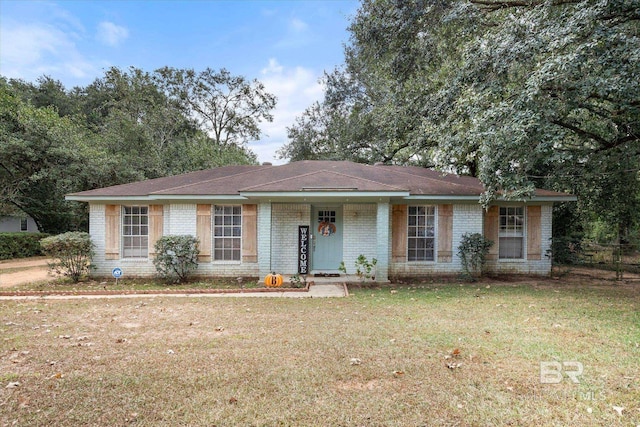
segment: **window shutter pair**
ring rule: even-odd
[[[542,260],[541,221],[541,206],[528,206],[526,210],[527,212],[527,259],[532,260]],[[499,251],[499,206],[491,206],[485,214],[484,229],[484,237],[495,242],[490,249],[486,260],[497,260]]]
[[[253,204],[247,204],[242,206],[242,263],[253,263],[257,262],[257,205]],[[198,262],[211,262],[212,258],[212,237],[211,222],[212,204],[197,204],[196,235],[200,242],[200,253],[198,257]]]
[[[452,262],[452,239],[453,217],[453,205],[449,204],[445,205],[439,205],[437,210],[438,214],[437,247],[437,262],[444,263],[448,263]],[[392,209],[392,262],[407,262],[407,205],[394,205]]]
[[[105,205],[105,260],[116,260],[120,258],[121,224],[121,213],[122,209],[121,205]],[[155,254],[154,245],[163,234],[163,205],[150,205],[148,213],[149,217],[148,230],[148,240],[149,256],[154,258]]]

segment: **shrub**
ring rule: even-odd
[[[356,275],[363,281],[370,278],[375,279],[375,267],[377,264],[377,259],[373,257],[370,263],[364,254],[360,254],[355,262],[356,271]]]
[[[169,235],[161,237],[156,243],[155,248],[156,255],[153,261],[159,276],[171,283],[182,283],[186,281],[193,270],[197,269],[197,257],[199,253],[199,242],[196,237],[189,235]]]
[[[91,262],[94,252],[94,246],[88,233],[84,232],[69,232],[62,234],[45,238],[40,242],[44,254],[54,259],[49,263],[49,267],[56,272],[72,279],[74,283],[77,283],[83,275],[88,274],[91,266]]]
[[[485,238],[481,233],[465,233],[462,237],[458,249],[458,253],[463,267],[463,271],[469,278],[473,278],[476,275],[482,275],[486,261],[486,257],[490,248],[494,242]]]
[[[42,233],[35,233],[18,232],[14,233],[0,233],[0,260],[9,259],[22,258],[42,255],[40,243],[41,240],[49,236],[48,234]]]

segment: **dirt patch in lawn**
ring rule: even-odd
[[[0,261],[0,288],[10,288],[19,285],[52,279],[55,277],[51,275],[50,276],[47,263],[51,260],[44,257],[37,257],[13,260]]]

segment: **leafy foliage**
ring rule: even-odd
[[[82,232],[68,232],[63,234],[45,238],[41,242],[42,252],[54,260],[48,265],[52,270],[67,277],[71,278],[74,283],[78,282],[82,276],[88,274],[90,270],[92,258],[94,254],[94,246],[88,233]]]
[[[18,233],[0,233],[0,260],[30,257],[42,255],[40,241],[50,235],[42,233],[30,233],[20,232]]]
[[[289,141],[279,154],[290,159],[317,158],[347,159],[366,163],[381,162],[422,165],[479,177],[486,186],[485,204],[498,197],[521,200],[531,197],[535,186],[576,193],[581,207],[573,213],[583,221],[602,220],[624,241],[637,226],[640,216],[640,85],[636,84],[640,69],[640,4],[638,0],[599,1],[595,0],[542,1],[448,0],[434,3],[426,0],[364,0],[350,26],[351,38],[345,49],[345,66],[325,76],[325,100],[310,107],[288,131]]]
[[[182,283],[188,280],[190,275],[197,267],[197,257],[199,253],[199,242],[196,237],[189,235],[167,235],[162,237],[156,242],[155,247],[156,256],[153,261],[159,276],[171,283]]]
[[[220,144],[209,135],[209,128],[196,120],[185,106],[187,99],[175,97],[176,91],[183,90],[177,85],[169,86],[163,79],[161,70],[151,73],[132,67],[126,70],[112,67],[90,85],[67,90],[60,82],[44,76],[35,83],[0,78],[0,201],[0,205],[10,205],[31,216],[42,231],[52,233],[88,228],[86,204],[64,201],[64,194],[231,164],[253,164],[257,162],[255,154],[240,144]],[[262,118],[269,118],[269,109],[273,108],[276,100],[255,81],[252,86],[241,77],[232,76],[226,71],[225,78],[238,84],[237,89],[244,98],[244,104],[227,103],[225,118],[246,116],[247,112],[234,109],[244,108],[254,101],[267,100],[258,107]],[[227,141],[244,141],[256,135],[257,123],[254,116],[254,127],[249,130],[239,125],[228,125],[233,121],[224,121]],[[225,102],[212,94],[209,103]]]
[[[370,278],[375,279],[375,267],[377,264],[377,259],[373,257],[370,262],[364,254],[360,254],[356,260],[354,264],[356,268],[356,275],[363,281]]]
[[[461,261],[464,273],[466,275],[472,278],[476,275],[481,275],[484,269],[486,262],[486,257],[490,249],[494,242],[486,238],[481,233],[466,233],[462,235],[458,249],[458,255]]]
[[[273,121],[270,111],[275,107],[276,98],[267,92],[263,84],[256,80],[250,81],[241,76],[234,76],[224,68],[216,72],[209,68],[199,72],[192,69],[178,69],[165,67],[158,70],[155,78],[168,94],[184,111],[186,117],[194,117],[199,127],[212,136],[214,144],[220,146],[243,146],[247,141],[259,139],[261,132],[258,125],[262,120]]]

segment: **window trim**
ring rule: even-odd
[[[144,260],[149,258],[149,205],[122,205],[120,214],[121,218],[120,223],[120,246],[121,254],[120,258],[124,260]],[[147,241],[145,256],[130,256],[125,255],[125,238],[128,237],[146,237]],[[146,216],[147,220],[146,221],[146,235],[142,234],[136,235],[131,234],[129,235],[125,235],[125,219],[127,216],[131,217],[135,216],[140,217]],[[146,208],[146,215],[140,213],[136,214],[127,214],[125,210],[129,208]],[[143,250],[144,246],[134,248],[138,250]],[[144,224],[138,224],[140,227]],[[128,250],[134,250],[133,247]]]
[[[229,264],[234,265],[242,263],[242,253],[243,249],[242,246],[244,229],[243,231],[243,204],[214,204],[212,207],[211,223],[212,221],[211,232],[211,243],[212,247],[211,262],[217,264]],[[215,222],[217,216],[216,209],[219,207],[223,208],[228,207],[234,208],[237,207],[240,209],[239,218],[239,225],[230,224],[231,227],[240,227],[240,236],[216,236],[216,227],[220,227]],[[237,239],[239,242],[239,259],[220,259],[216,258],[216,239]],[[223,223],[221,227],[225,227]],[[236,215],[231,214],[232,217]],[[223,249],[223,255],[224,253],[224,247]],[[224,219],[224,212],[223,217]]]
[[[523,262],[527,260],[526,246],[527,226],[527,210],[525,205],[511,205],[507,206],[499,206],[498,211],[498,262]],[[509,216],[509,209],[522,209],[522,222],[520,236],[514,235],[503,235],[502,224],[501,218],[504,216]],[[500,249],[500,240],[503,238],[508,238],[511,237],[519,237],[521,240],[521,257],[502,257]],[[503,208],[507,210],[506,215],[502,215]],[[508,229],[507,231],[503,233],[509,233]]]
[[[406,230],[407,235],[406,238],[406,263],[418,263],[422,264],[429,263],[437,263],[437,255],[438,213],[438,205],[407,205]],[[432,259],[410,259],[409,252],[411,250],[409,243],[411,239],[420,239],[420,237],[410,236],[409,230],[411,226],[409,220],[411,208],[418,208],[423,206],[425,209],[432,208],[433,210],[432,215],[425,212],[425,228],[426,226],[426,217],[433,216],[433,235],[430,237],[422,237],[422,239],[431,239],[433,242],[433,254]]]
[[[20,231],[23,232],[28,232],[28,218],[24,217],[21,217],[20,220]]]

